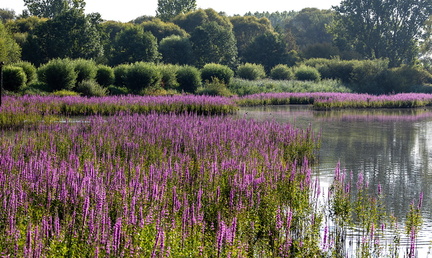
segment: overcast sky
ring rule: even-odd
[[[258,0],[253,1],[249,0],[197,0],[197,8],[212,8],[220,13],[222,11],[230,15],[238,14],[243,15],[248,11],[255,12],[270,11],[268,12],[283,11],[300,10],[307,7],[315,7],[321,9],[330,9],[333,5],[338,5],[342,0],[302,0],[298,1],[288,0],[284,1],[278,0]],[[104,20],[113,20],[125,22],[132,20],[143,15],[149,15],[154,16],[157,5],[157,0],[123,0],[119,1],[105,0],[86,0],[86,13],[99,12]],[[15,10],[16,14],[20,14],[24,8],[24,2],[21,0],[0,0],[0,8],[3,8]]]

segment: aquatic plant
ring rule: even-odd
[[[183,95],[181,96],[128,96],[94,97],[89,98],[74,96],[59,97],[57,96],[28,96],[18,97],[8,96],[4,97],[0,109],[0,128],[33,121],[40,121],[46,119],[47,116],[69,116],[102,115],[113,115],[121,113],[133,114],[134,113],[145,114],[153,112],[164,113],[193,113],[203,115],[229,114],[237,111],[237,105],[227,98],[204,96]]]
[[[299,104],[309,104],[313,105],[313,108],[319,110],[325,110],[339,108],[408,108],[429,106],[432,105],[432,94],[416,93],[404,93],[392,95],[374,95],[364,94],[342,93],[312,92],[308,93],[264,93],[256,94],[240,97],[235,101],[240,105],[248,106],[261,105],[276,105]]]
[[[2,200],[0,215],[0,253],[5,256],[127,256],[131,257],[190,256],[224,257],[235,256],[272,256],[285,257],[294,255],[319,256],[321,216],[315,200],[319,194],[319,183],[312,179],[310,163],[313,159],[318,142],[310,129],[301,130],[285,124],[239,120],[228,117],[164,114],[146,114],[88,118],[87,122],[41,124],[34,130],[19,131],[14,138],[2,134],[0,144],[0,196]]]

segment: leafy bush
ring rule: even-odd
[[[127,95],[129,94],[129,90],[125,87],[121,87],[113,85],[110,85],[108,88],[109,95]]]
[[[347,60],[330,59],[332,60],[329,60],[324,64],[316,66],[322,77],[322,78],[331,79],[338,79],[345,83],[348,83],[352,81],[352,80],[351,76],[357,61],[353,60],[345,61]]]
[[[35,91],[48,92],[50,91],[50,89],[46,83],[39,81],[35,81],[27,85],[27,88],[34,89]]]
[[[233,95],[228,89],[226,85],[218,79],[214,77],[214,80],[210,81],[211,82],[207,81],[206,82],[203,87],[199,87],[196,92],[196,93],[200,95],[219,96],[223,96],[227,97]]]
[[[229,84],[234,75],[234,73],[228,66],[219,64],[211,63],[209,63],[204,66],[201,70],[201,76],[204,81],[208,81],[210,82],[216,78],[225,84]]]
[[[200,71],[196,68],[192,66],[181,66],[177,71],[177,80],[179,84],[179,90],[181,90],[188,93],[194,93],[201,85],[201,75]]]
[[[79,96],[79,93],[78,93],[74,91],[68,90],[62,89],[64,90],[60,90],[52,92],[51,95],[56,96],[62,97],[71,96]]]
[[[22,93],[24,95],[31,95],[42,96],[46,96],[48,93],[45,91],[41,90],[37,88],[29,87],[27,87],[27,89],[26,87]]]
[[[320,73],[319,72],[316,68],[308,66],[302,65],[300,66],[295,68],[294,74],[296,79],[298,80],[305,81],[319,81],[321,77]]]
[[[246,64],[240,65],[237,70],[237,74],[240,78],[250,80],[254,80],[261,79],[266,77],[266,74],[264,68],[261,64],[257,64],[247,63]]]
[[[126,85],[126,79],[128,70],[130,67],[130,65],[124,64],[123,64],[115,67],[114,70],[115,79],[114,84],[115,85],[119,87],[125,87]]]
[[[94,96],[99,97],[107,95],[108,91],[106,88],[104,88],[95,81],[93,80],[85,80],[77,84],[76,90],[77,92],[82,94],[84,96],[89,96],[87,97]]]
[[[126,78],[126,87],[130,90],[135,93],[139,93],[145,89],[149,87],[157,87],[162,79],[162,75],[158,68],[154,64],[142,62],[138,62],[131,65],[127,71]]]
[[[375,89],[380,92],[387,93],[393,93],[408,92],[412,89],[421,85],[429,83],[432,83],[432,75],[428,72],[420,67],[414,66],[402,66],[397,68],[388,69],[382,73],[378,79],[378,84],[379,88]]]
[[[390,85],[386,86],[382,84],[381,80],[388,69],[388,60],[375,59],[377,60],[368,60],[356,61],[351,74],[350,82],[348,86],[357,92],[362,93],[367,93],[380,94],[384,93],[388,91],[387,86],[394,87]]]
[[[166,63],[178,64],[183,65],[191,63],[193,59],[192,54],[193,56],[192,46],[189,37],[181,37],[177,35],[172,35],[161,40],[159,44],[159,51],[162,56],[162,60]]]
[[[25,74],[24,70],[20,67],[8,65],[3,68],[3,86],[5,90],[9,91],[18,92],[24,89],[26,85],[27,79],[26,72]]]
[[[39,81],[45,83],[48,87],[50,91],[56,91],[64,89],[67,90],[72,90],[75,86],[77,75],[75,71],[73,62],[69,59],[54,59],[41,66],[37,71]]]
[[[95,78],[97,83],[102,86],[107,87],[110,85],[114,84],[115,80],[115,78],[114,69],[108,66],[104,65],[98,65],[97,68],[96,74],[96,78]]]
[[[284,64],[279,64],[271,69],[270,76],[273,80],[289,80],[293,78],[293,74],[291,68]]]
[[[74,68],[76,72],[77,76],[77,84],[84,81],[85,80],[94,80],[96,76],[97,72],[97,67],[95,61],[91,60],[81,59],[75,59],[77,60],[73,60]]]
[[[27,77],[26,85],[27,83],[27,85],[35,81],[36,81],[37,77],[37,72],[36,74],[37,69],[36,68],[32,63],[24,61],[20,61],[22,62],[14,63],[13,66],[20,67],[22,68],[25,73]]]
[[[180,68],[178,66],[169,64],[165,64],[167,65],[159,65],[158,68],[162,76],[161,83],[161,87],[164,89],[176,89],[179,85],[179,84],[176,77],[177,70]]]

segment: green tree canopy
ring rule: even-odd
[[[81,10],[71,9],[50,20],[40,24],[36,29],[29,34],[27,42],[23,47],[23,59],[31,62],[35,64],[45,63],[54,58],[70,58],[75,59],[77,58],[92,59],[100,57],[103,53],[103,48],[101,40],[101,36],[94,16],[90,15],[85,15]]]
[[[21,51],[21,50],[20,46],[16,43],[11,34],[5,27],[1,21],[0,22],[0,61],[7,63],[11,63],[16,62],[20,59]]]
[[[266,11],[268,12],[257,12],[253,13],[249,12],[244,15],[247,16],[254,16],[258,18],[264,18],[264,17],[269,19],[271,23],[274,28],[282,28],[298,13],[295,11],[286,11],[280,12],[278,11],[274,12],[270,12]]]
[[[210,22],[198,27],[192,32],[191,38],[192,46],[195,59],[195,66],[201,67],[208,63],[214,63],[226,65],[233,67],[236,65],[238,52],[236,45],[236,41],[232,30],[222,26],[215,22]]]
[[[141,23],[141,25],[144,29],[144,31],[149,31],[156,37],[159,42],[164,38],[173,35],[177,35],[182,37],[186,37],[188,35],[185,30],[184,30],[177,25],[173,23],[169,22],[164,22],[161,20],[157,18]]]
[[[289,20],[284,27],[290,29],[292,33],[296,40],[297,45],[302,48],[312,44],[323,43],[331,43],[333,36],[328,32],[326,27],[333,21],[334,15],[334,11],[330,10],[320,10],[316,8],[305,8],[296,14],[293,18]]]
[[[85,6],[85,0],[24,0],[24,3],[28,10],[31,15],[41,17],[49,18],[53,18],[59,15],[63,12],[71,9],[75,9],[84,10]]]
[[[237,62],[238,50],[237,51],[236,40],[233,31],[233,26],[228,17],[222,15],[211,9],[201,9],[185,14],[181,14],[174,18],[173,22],[178,25],[191,35],[190,40],[192,45],[194,60],[194,65],[201,67],[207,63],[215,63],[227,65],[231,67],[235,66]]]
[[[183,28],[187,33],[191,34],[197,27],[205,24],[211,22],[216,22],[217,24],[230,30],[232,30],[233,26],[228,18],[219,14],[213,9],[201,9],[185,14],[181,14],[177,16],[173,19],[173,22]]]
[[[340,5],[334,8],[337,13],[335,20],[330,30],[334,34],[337,44],[341,47],[351,48],[362,54],[366,58],[388,58],[390,61],[390,66],[398,66],[403,63],[412,65],[418,56],[418,43],[422,33],[425,22],[432,13],[432,1],[428,0],[343,0]]]
[[[233,25],[233,30],[235,37],[237,41],[237,45],[240,59],[242,58],[246,49],[254,39],[258,36],[262,35],[267,32],[273,32],[273,28],[270,22],[267,18],[258,18],[254,16],[235,16],[230,18],[230,20]]]
[[[280,34],[273,32],[268,32],[264,34],[255,38],[245,51],[245,62],[260,64],[264,66],[267,72],[269,72],[271,68],[279,64],[285,64],[294,65],[289,61],[290,55],[285,42],[281,40]]]
[[[188,37],[181,37],[177,35],[172,35],[161,40],[159,46],[159,51],[162,56],[162,61],[166,63],[177,64],[182,65],[191,64],[193,59],[193,55],[191,43]]]
[[[122,31],[118,33],[113,43],[113,56],[111,57],[110,64],[112,65],[116,65],[124,63],[132,63],[140,61],[149,62],[154,62],[158,60],[159,56],[158,48],[156,39],[151,32],[144,32],[143,28],[139,26],[132,26],[134,27],[129,27]]]
[[[164,21],[168,21],[180,14],[182,14],[187,13],[196,9],[196,0],[158,0],[158,5],[156,13],[157,13],[157,17]]]
[[[8,9],[0,8],[0,20],[4,23],[9,20],[11,20],[15,19],[16,15],[15,17],[15,11],[13,10]]]

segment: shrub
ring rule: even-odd
[[[191,63],[193,54],[192,47],[189,37],[181,37],[177,35],[172,35],[161,40],[159,44],[159,51],[162,56],[162,60],[166,63],[178,64],[182,65]]]
[[[201,95],[218,96],[222,96],[226,97],[234,95],[228,90],[228,89],[226,85],[218,79],[214,77],[214,80],[210,81],[206,81],[205,85],[203,87],[199,87],[196,92],[197,94]]]
[[[179,84],[179,90],[181,90],[188,93],[194,93],[201,85],[201,75],[200,71],[196,68],[192,66],[181,66],[177,71],[177,80]]]
[[[352,71],[349,86],[351,88],[357,92],[362,93],[366,93],[381,94],[386,92],[388,90],[384,90],[384,88],[389,86],[381,85],[379,81],[388,68],[388,60],[375,59],[377,60],[368,60],[356,61]]]
[[[27,88],[34,89],[35,91],[48,92],[50,91],[50,89],[47,85],[46,83],[38,81],[35,81],[27,85]]]
[[[115,78],[114,85],[118,86],[119,87],[125,87],[126,85],[126,80],[127,72],[130,67],[130,65],[124,64],[120,65],[119,65],[114,68],[114,74]]]
[[[12,66],[21,67],[25,73],[27,77],[26,83],[27,85],[35,81],[36,81],[37,77],[36,71],[37,71],[36,67],[32,64],[30,62],[22,61],[14,64]]]
[[[296,70],[295,71],[294,74],[297,80],[306,81],[319,81],[321,77],[320,74],[316,68],[308,66],[302,65],[294,69]]]
[[[209,63],[204,66],[201,70],[201,76],[204,81],[208,81],[210,82],[215,78],[216,78],[220,81],[225,84],[229,84],[234,75],[234,73],[228,66],[219,64],[211,63]]]
[[[168,64],[164,65],[159,65],[158,68],[162,76],[161,83],[161,87],[165,89],[176,89],[179,85],[178,80],[177,82],[176,74],[179,67],[174,65]]]
[[[357,61],[353,60],[348,60],[350,61],[344,60],[332,59],[322,65],[316,66],[322,77],[322,78],[331,79],[338,79],[345,83],[348,83],[352,81],[352,73],[354,69],[354,67]]]
[[[415,86],[423,85],[423,84],[432,82],[432,75],[428,72],[420,67],[412,66],[403,66],[389,69],[388,69],[379,76],[377,86],[378,84],[380,88],[375,89],[380,92],[387,93],[392,93],[409,92]]]
[[[75,92],[76,91],[66,90],[65,89],[61,90],[55,91],[50,95],[63,97],[70,96],[79,96],[79,93]]]
[[[130,66],[127,71],[126,78],[126,87],[134,93],[138,93],[149,87],[157,87],[162,79],[162,75],[159,70],[154,64],[141,62],[137,62]]]
[[[108,92],[109,91],[105,88],[104,88],[95,81],[91,80],[85,80],[77,84],[76,90],[77,92],[82,94],[84,96],[89,96],[87,97],[95,96],[97,97],[106,96]]]
[[[77,84],[84,81],[85,80],[94,80],[96,76],[97,72],[97,68],[96,63],[92,60],[81,59],[77,59],[73,61],[75,72],[76,70],[77,77],[77,81],[76,79]]]
[[[290,69],[287,65],[281,64],[279,64],[271,69],[270,76],[273,80],[289,80],[293,78],[293,74],[291,68]]]
[[[129,90],[125,87],[121,87],[113,85],[110,85],[108,88],[109,95],[127,95],[129,94]]]
[[[5,90],[14,92],[18,92],[24,89],[26,85],[27,79],[26,73],[24,71],[21,67],[11,66],[12,65],[8,65],[3,68],[3,86]]]
[[[102,86],[107,87],[115,83],[115,78],[114,69],[108,66],[104,65],[98,65],[97,67],[96,76],[95,78],[97,83]]]
[[[42,96],[46,96],[48,93],[45,91],[39,90],[41,89],[30,87],[26,87],[28,88],[25,88],[23,92],[22,91],[23,95],[31,95]]]
[[[240,78],[250,80],[256,80],[261,79],[266,77],[266,74],[264,68],[261,64],[257,64],[247,63],[246,64],[240,65],[237,70],[237,74]]]
[[[75,86],[77,75],[74,69],[74,66],[72,61],[68,59],[53,59],[39,68],[37,71],[39,81],[45,83],[48,87],[50,91],[56,91],[64,89],[67,90],[72,90]]]

